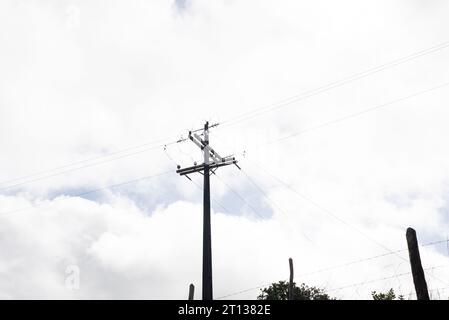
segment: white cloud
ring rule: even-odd
[[[2,257],[0,267],[4,275],[1,293],[3,297],[30,298],[105,298],[183,298],[188,284],[193,281],[199,288],[201,261],[201,206],[180,201],[149,216],[142,213],[126,199],[115,198],[112,205],[101,205],[80,198],[59,198],[17,214],[2,217]],[[227,293],[230,288],[253,284],[262,278],[277,279],[283,272],[262,262],[276,254],[279,266],[286,255],[281,248],[288,247],[278,226],[271,220],[257,221],[243,217],[231,217],[218,212],[213,216],[215,269],[217,292]],[[65,268],[76,264],[80,269],[80,290],[73,292],[65,287]],[[2,205],[11,199],[1,198]],[[109,286],[118,290],[105,291]],[[259,250],[262,245],[265,250]],[[240,278],[247,273],[244,279]]]
[[[5,298],[89,298],[93,299],[112,298],[175,299],[184,297],[189,283],[195,283],[200,296],[201,262],[201,205],[184,202],[177,202],[149,216],[140,211],[126,198],[114,197],[110,204],[101,205],[85,199],[61,197],[11,215],[2,215],[1,270],[2,275],[1,296]],[[360,247],[360,241],[353,242],[354,234],[345,233],[318,215],[314,220],[300,223],[291,216],[286,222],[284,214],[276,213],[273,219],[259,220],[253,218],[231,216],[216,212],[213,216],[214,281],[216,297],[225,295],[287,277],[287,258],[294,257],[297,281],[305,281],[331,289],[379,275],[407,272],[408,265],[393,255],[366,263],[305,277],[301,276],[328,266],[350,261],[353,256],[366,257],[368,250]],[[80,289],[72,291],[66,287],[66,268],[73,265],[80,267]],[[443,266],[447,259],[440,254],[426,249],[422,253],[425,266]],[[296,226],[321,224],[319,229],[308,228],[307,232],[313,231],[312,244],[297,235]],[[380,239],[394,239],[398,232],[390,227],[378,226],[376,232]],[[396,279],[403,293],[411,292],[409,278],[391,279],[387,284],[397,286]],[[255,298],[258,293],[257,289],[235,296],[235,298]],[[375,289],[385,287],[384,283],[375,283],[362,289],[366,294]],[[11,201],[21,202],[25,205],[26,200],[9,197],[1,197],[2,206]],[[448,274],[443,268],[434,270],[439,276]],[[339,292],[338,297],[355,297]],[[355,270],[356,274],[348,273],[348,268]],[[344,253],[340,246],[345,243]]]

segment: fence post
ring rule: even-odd
[[[289,258],[289,266],[290,272],[289,283],[288,296],[288,300],[293,300],[293,281],[294,275],[293,262],[292,258]]]
[[[195,285],[191,284],[189,286],[189,293],[188,300],[194,300],[194,286]]]
[[[430,300],[424,272],[421,262],[419,251],[417,238],[415,230],[411,228],[407,228],[406,235],[410,261],[413,278],[416,294],[418,300]]]

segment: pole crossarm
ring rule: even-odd
[[[232,156],[222,157],[209,145],[208,136],[208,129],[209,129],[218,125],[219,123],[209,126],[207,122],[204,129],[200,129],[189,131],[188,139],[190,140],[203,151],[204,155],[204,163],[197,165],[195,162],[195,165],[190,167],[182,168],[178,165],[178,170],[175,172],[183,176],[184,176],[198,172],[203,173],[207,165],[209,170],[214,170],[220,167],[231,165],[235,165],[240,168],[237,164],[237,160]],[[203,130],[202,135],[195,133],[201,131],[199,130]],[[201,135],[204,136],[204,139],[202,139]]]
[[[189,139],[196,144],[199,148],[205,152],[208,152],[209,154],[208,156],[214,160],[216,162],[223,162],[227,159],[222,157],[212,148],[212,147],[197,134],[195,133],[189,132]]]
[[[175,172],[181,175],[181,176],[198,172],[204,171],[206,165],[204,164],[200,164],[202,165],[195,165],[193,166],[180,169],[179,169]],[[235,164],[236,166],[237,162],[235,159],[231,159],[220,163],[212,163],[208,165],[207,165],[211,171],[212,170],[217,168],[234,164]]]

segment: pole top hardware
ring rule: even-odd
[[[176,172],[181,175],[185,175],[190,174],[197,172],[202,172],[206,166],[211,170],[216,169],[220,167],[234,164],[240,169],[234,156],[230,156],[222,157],[210,146],[209,141],[209,134],[208,130],[215,127],[219,125],[219,123],[209,125],[209,122],[206,122],[203,128],[189,131],[188,138],[202,150],[204,154],[204,161],[201,165],[194,161],[194,165],[189,167],[183,168],[178,167]],[[203,131],[202,134],[198,134],[199,131]]]
[[[205,124],[205,127],[193,130],[191,130],[190,129],[189,134],[192,133],[200,131],[203,131],[207,125],[207,128],[211,129],[212,128],[216,127],[221,123],[215,123],[211,125],[210,126],[208,120]]]

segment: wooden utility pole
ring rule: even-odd
[[[290,272],[289,283],[288,296],[288,300],[293,300],[293,287],[294,275],[293,262],[292,258],[289,258],[289,266]]]
[[[406,232],[406,236],[408,248],[413,279],[417,297],[418,300],[430,300],[424,272],[421,262],[419,251],[417,238],[415,229],[408,228]]]
[[[189,291],[188,300],[194,300],[194,286],[195,285],[191,284],[189,286]]]
[[[211,237],[210,193],[210,173],[214,173],[219,167],[235,164],[238,168],[237,162],[233,156],[222,157],[213,149],[209,146],[209,129],[218,125],[218,124],[210,126],[208,122],[206,122],[203,129],[194,130],[189,132],[189,139],[197,145],[204,152],[204,163],[199,165],[195,163],[194,166],[184,168],[178,167],[176,172],[183,176],[183,175],[190,179],[188,175],[199,172],[204,176],[203,207],[203,248],[202,281],[202,300],[213,300],[212,273],[212,260]],[[202,131],[202,137],[195,132]]]
[[[209,134],[208,136],[209,125],[207,121],[204,128],[204,136],[203,147],[205,151],[204,154],[204,161],[203,176],[204,180],[203,185],[204,190],[203,195],[203,280],[202,284],[203,286],[203,300],[212,300],[213,298],[212,291],[213,293],[212,280],[212,260],[211,237],[210,196],[210,169],[209,165],[210,155],[206,148],[209,146]]]

